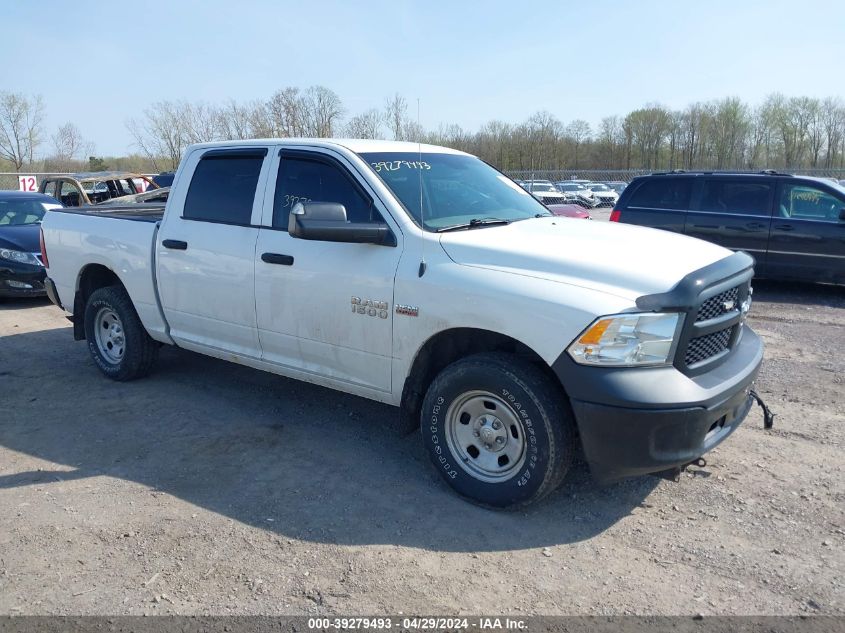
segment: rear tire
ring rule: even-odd
[[[157,357],[159,344],[149,337],[125,289],[121,286],[114,285],[97,289],[90,296],[85,307],[84,318],[85,337],[93,360],[102,373],[115,381],[126,381],[148,375]]]
[[[503,508],[521,507],[537,501],[557,488],[563,480],[572,462],[575,445],[575,426],[565,395],[557,384],[536,366],[516,356],[499,353],[486,353],[471,356],[449,365],[433,380],[423,403],[421,422],[423,441],[438,472],[455,491],[469,500],[482,505]]]

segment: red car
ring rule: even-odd
[[[575,204],[548,204],[546,206],[553,215],[561,217],[565,217],[587,219],[592,219],[588,211],[582,206]]]

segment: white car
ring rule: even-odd
[[[560,191],[549,181],[539,181],[535,180],[526,182],[522,184],[523,188],[544,204],[565,204],[577,202],[574,195],[568,194]]]
[[[108,378],[124,382],[152,372],[161,345],[175,346],[397,406],[401,427],[418,428],[435,469],[455,491],[474,502],[497,507],[525,505],[546,495],[562,483],[579,444],[596,478],[603,481],[686,466],[727,438],[747,416],[763,351],[760,339],[746,324],[753,264],[750,256],[682,235],[630,225],[575,221],[554,216],[527,192],[476,157],[444,147],[372,140],[270,139],[198,144],[186,150],[166,203],[51,210],[41,226],[47,295],[72,316],[74,338],[84,341],[96,367]],[[361,485],[384,486],[360,469]],[[331,469],[332,463],[309,459],[315,469]],[[312,421],[296,419],[287,422],[306,428]]]
[[[590,190],[583,184],[571,181],[563,181],[555,183],[555,187],[564,194],[576,196],[577,202],[583,206],[590,208],[598,206],[598,201],[591,190]]]
[[[614,206],[619,198],[619,194],[607,185],[600,183],[591,183],[584,186],[591,191],[596,201],[596,206]]]

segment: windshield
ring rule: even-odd
[[[590,185],[591,190],[596,191],[609,191],[609,187],[603,184],[598,184],[594,183]]]
[[[15,226],[36,224],[42,221],[46,209],[61,207],[57,204],[53,205],[36,200],[20,200],[0,199],[0,226]]]
[[[536,184],[531,185],[531,190],[534,192],[558,192],[551,184],[540,184],[534,183]]]
[[[563,191],[580,191],[586,189],[582,185],[576,184],[562,184],[558,187]]]
[[[499,220],[512,221],[550,214],[544,206],[518,185],[482,161],[472,156],[440,153],[387,152],[383,153],[361,153],[362,157],[400,201],[416,223],[431,231],[469,222],[473,220]],[[424,223],[420,221],[422,200]]]

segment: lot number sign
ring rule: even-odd
[[[38,190],[37,180],[36,176],[18,176],[19,184],[19,190],[26,192],[37,192]]]

